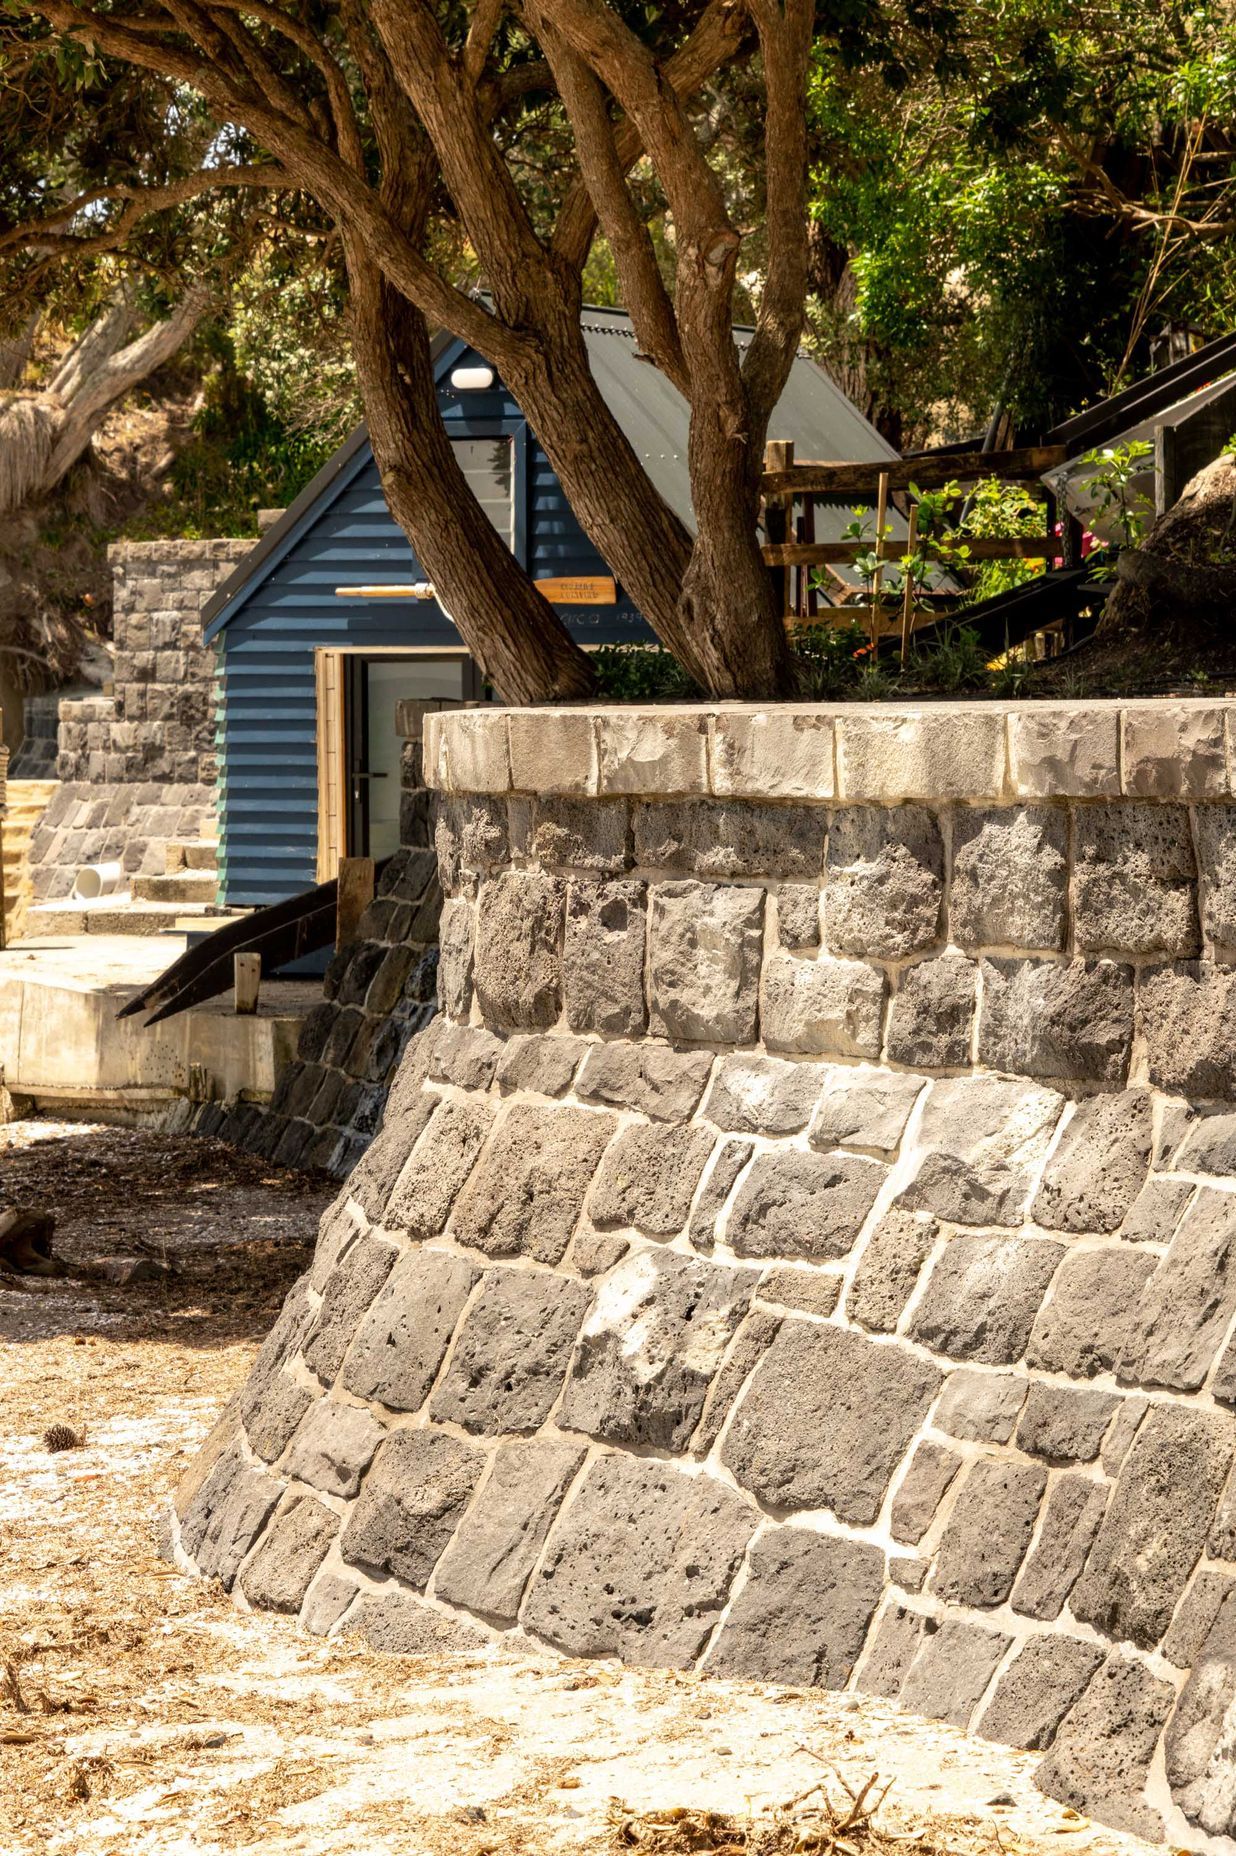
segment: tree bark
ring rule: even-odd
[[[1236,596],[1236,460],[1221,456],[1203,469],[1187,485],[1178,502],[1155,522],[1140,549],[1124,549],[1118,558],[1117,579],[1096,632],[1102,637],[1151,633],[1171,637],[1190,631],[1214,634],[1225,624]]]
[[[528,704],[587,698],[596,688],[591,660],[574,642],[549,603],[538,592],[482,510],[464,478],[439,412],[428,332],[423,316],[383,280],[376,267],[352,246],[348,253],[353,315],[355,356],[375,458],[391,513],[400,524],[473,657],[505,702]]]

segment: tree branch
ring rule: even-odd
[[[202,169],[159,187],[142,188],[120,183],[91,189],[46,216],[11,228],[0,235],[0,251],[38,246],[50,240],[70,240],[74,245],[93,250],[115,249],[143,217],[168,207],[183,204],[204,194],[233,187],[269,189],[289,188],[294,184],[276,163]],[[77,238],[66,230],[86,207],[110,201],[124,201],[128,204],[116,227],[88,238]]]
[[[346,79],[336,60],[327,52],[320,39],[279,7],[262,0],[212,0],[212,11],[236,11],[258,20],[288,39],[319,72],[325,86],[341,155],[359,172],[364,170],[364,155],[360,132]]]
[[[768,259],[765,284],[754,335],[743,362],[743,377],[754,427],[764,428],[786,384],[802,332],[808,268],[807,240],[805,235],[807,172],[806,88],[814,25],[813,0],[748,0],[759,34],[764,70],[765,108],[765,210]]]
[[[478,0],[467,32],[462,61],[463,77],[469,88],[475,90],[483,73],[492,43],[506,6],[506,0]]]

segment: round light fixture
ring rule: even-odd
[[[495,378],[493,369],[486,365],[466,365],[455,368],[450,374],[450,383],[456,390],[468,392],[486,390],[492,386]]]

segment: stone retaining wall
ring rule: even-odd
[[[262,1604],[402,1650],[521,1634],[571,1654],[896,1696],[904,1707],[1045,1754],[1039,1783],[1083,1812],[1142,1836],[1230,1851],[1236,1817],[1236,1146],[1231,991],[1236,930],[1236,801],[1224,705],[812,710],[474,712],[428,724],[428,779],[440,789],[441,1017],[410,1046],[378,1137],[324,1220],[312,1271],[294,1288],[245,1388],[179,1492],[170,1551]]]

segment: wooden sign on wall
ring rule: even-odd
[[[550,603],[560,604],[611,605],[617,601],[616,582],[612,577],[552,577],[537,579],[534,583]]]

